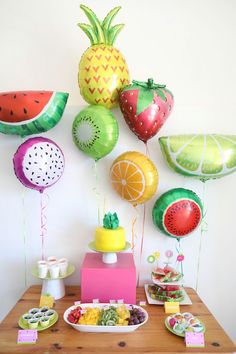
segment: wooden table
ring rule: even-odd
[[[166,316],[164,312],[163,306],[149,305],[145,307],[149,314],[149,321],[133,333],[110,334],[108,333],[83,333],[77,331],[63,321],[63,314],[66,309],[74,304],[75,301],[80,299],[80,287],[76,286],[66,286],[66,297],[56,301],[55,308],[59,315],[59,321],[52,327],[38,333],[38,340],[36,344],[30,345],[16,345],[18,328],[17,322],[20,316],[31,308],[38,307],[41,289],[37,284],[29,288],[3,321],[0,325],[0,354],[15,353],[42,353],[46,354],[55,353],[99,353],[103,354],[114,353],[168,353],[170,354],[183,352],[188,353],[232,353],[236,352],[236,348],[232,342],[200,299],[194,290],[188,288],[186,289],[193,303],[191,306],[181,306],[181,312],[187,311],[192,313],[201,319],[204,323],[206,327],[205,339],[206,341],[206,347],[201,349],[191,348],[186,348],[184,342],[183,338],[176,336],[168,331],[164,325],[164,320]],[[143,288],[137,288],[137,301],[146,300]]]

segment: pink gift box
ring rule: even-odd
[[[106,264],[102,262],[102,253],[86,253],[81,269],[81,302],[91,302],[95,299],[99,299],[99,302],[105,302],[109,303],[111,299],[116,300],[123,299],[125,303],[132,304],[136,304],[136,270],[132,253],[117,253],[117,263],[111,264]]]

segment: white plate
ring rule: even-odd
[[[147,299],[148,303],[151,304],[160,305],[164,305],[164,302],[162,301],[156,300],[151,298],[148,293],[148,285],[154,285],[152,284],[145,284],[144,286]],[[184,299],[178,303],[181,305],[192,305],[192,302],[190,298],[186,292],[184,288],[181,288],[182,292],[184,296]],[[168,284],[164,284],[166,285],[170,285],[169,282]],[[164,285],[163,282],[162,285]]]
[[[139,306],[133,305],[125,305],[128,306],[133,306],[134,308],[138,308],[142,310],[143,313],[144,311],[145,317],[145,321],[140,324],[136,325],[118,326],[120,325],[114,326],[110,326],[90,325],[86,325],[74,324],[70,323],[67,319],[68,314],[72,311],[71,310],[75,309],[78,305],[75,305],[69,308],[64,312],[64,316],[63,317],[66,323],[70,325],[75,329],[82,332],[110,332],[114,333],[116,332],[120,333],[125,332],[132,332],[136,330],[138,328],[146,323],[148,319],[148,313],[144,309]],[[113,306],[117,307],[121,306],[121,304],[99,303],[84,303],[86,304],[81,304],[79,305],[83,310],[83,308],[88,307],[94,307]]]

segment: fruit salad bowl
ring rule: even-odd
[[[94,332],[119,333],[132,332],[134,331],[146,323],[148,319],[148,312],[139,306],[133,305],[120,304],[98,303],[86,303],[79,306],[75,305],[70,307],[64,312],[64,319],[66,323],[72,326],[75,330],[83,332]],[[81,324],[78,322],[81,317],[86,314],[86,313],[94,324],[84,324],[85,321],[80,320]],[[114,313],[118,313],[117,318],[118,316],[117,323],[115,323],[111,316],[114,316]],[[124,310],[129,315],[129,319],[126,320],[124,316]],[[73,313],[75,316],[74,320],[78,323],[72,323],[73,319]],[[97,321],[93,320],[97,317]],[[124,323],[120,325],[118,322]]]

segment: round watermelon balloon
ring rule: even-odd
[[[203,211],[203,206],[201,201],[197,194],[190,190],[182,188],[176,188],[168,191],[162,195],[157,200],[153,208],[152,215],[154,225],[158,227],[160,231],[164,233],[165,235],[179,239],[183,237],[187,236],[195,230],[200,224],[202,219]]]
[[[38,134],[47,131],[55,126],[61,118],[65,108],[69,94],[64,92],[42,91],[16,91],[14,92],[6,92],[0,93],[0,132],[7,134],[12,134],[19,135],[23,137],[33,134]]]
[[[51,140],[43,137],[35,137],[29,139],[19,146],[14,156],[13,161],[15,173],[17,177],[23,185],[29,188],[34,189],[42,193],[47,188],[56,183],[61,177],[64,171],[64,165],[65,165],[63,152],[57,144]]]

